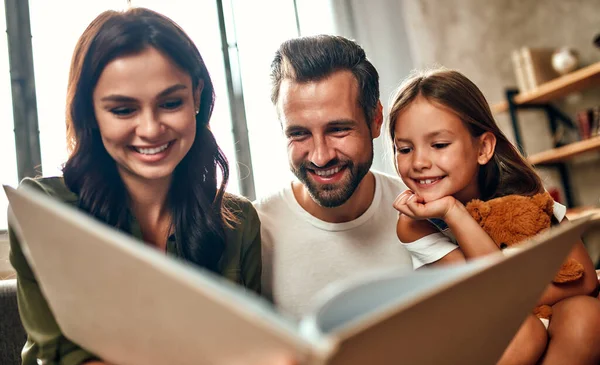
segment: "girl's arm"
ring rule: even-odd
[[[584,273],[582,278],[574,282],[556,285],[557,284],[552,283],[548,286],[539,301],[538,305],[546,304],[547,305],[552,305],[565,298],[580,295],[591,295],[595,290],[598,284],[598,277],[593,265],[592,261],[582,241],[580,239],[574,246],[568,257],[576,260],[584,266]],[[566,217],[563,221],[567,221]]]
[[[443,235],[428,220],[415,220],[404,214],[400,214],[397,223],[397,235],[399,239],[408,250],[414,255],[418,250],[413,245],[419,245],[421,241],[436,234]],[[465,257],[460,249],[451,242],[449,238],[445,237],[444,242],[432,242],[431,244],[436,246],[436,256],[433,262],[429,262],[425,261],[424,267],[441,265],[451,263],[465,263]]]
[[[425,203],[422,198],[416,195],[411,191],[404,191],[397,199],[394,203],[394,207],[402,213],[416,221],[432,218],[439,218],[444,220],[453,233],[465,259],[483,256],[500,250],[493,241],[474,219],[470,215],[463,204],[451,196],[448,196],[437,200]],[[460,259],[455,252],[454,257],[446,259],[451,260]]]
[[[467,259],[471,258],[484,256],[496,252],[501,251],[494,242],[478,223],[472,217],[462,203],[453,198],[454,203],[449,209],[443,219],[452,231],[462,251]]]

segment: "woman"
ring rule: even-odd
[[[67,138],[70,155],[63,169],[64,178],[25,179],[22,184],[34,187],[87,212],[101,221],[127,232],[169,255],[178,257],[223,276],[255,292],[260,293],[260,221],[249,201],[224,193],[229,173],[227,161],[209,128],[214,99],[213,85],[201,55],[184,31],[168,18],[147,9],[137,8],[122,12],[108,11],[101,14],[88,26],[77,43],[72,60],[67,92]],[[15,233],[10,228],[11,262],[17,271],[19,308],[28,339],[23,352],[23,364],[102,364],[100,359],[63,336],[24,257]]]

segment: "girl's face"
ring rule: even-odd
[[[480,196],[477,181],[479,166],[488,162],[491,157],[485,138],[486,134],[479,138],[473,137],[460,119],[448,109],[440,105],[431,103],[419,95],[396,119],[394,142],[396,151],[395,156],[398,172],[407,187],[420,196],[427,202],[451,195],[463,203]]]
[[[116,58],[106,65],[100,76],[93,93],[94,111],[104,146],[107,151],[116,162],[120,173],[126,183],[132,179],[145,182],[170,179],[175,168],[189,151],[194,141],[196,132],[196,115],[202,84],[193,90],[191,78],[188,73],[180,69],[168,58],[153,48],[148,48],[139,53]]]

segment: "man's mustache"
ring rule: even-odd
[[[302,163],[299,167],[299,169],[308,169],[313,170],[326,169],[339,165],[341,161],[339,159],[335,159],[330,161],[325,165],[323,166],[319,166],[309,161],[306,161]]]

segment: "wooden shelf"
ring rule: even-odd
[[[490,105],[491,110],[493,114],[498,114],[504,112],[508,110],[508,102],[504,101],[505,102],[501,102]]]
[[[546,103],[565,96],[573,92],[582,90],[596,84],[600,84],[600,61],[593,64],[552,80],[541,85],[534,90],[527,92],[517,94],[514,99],[515,103],[519,105],[527,104]],[[500,113],[508,110],[508,103],[505,101],[491,105],[491,109],[493,113]]]
[[[528,157],[529,162],[534,165],[539,165],[560,162],[577,155],[596,150],[600,150],[600,136],[576,142],[560,147],[548,150],[529,156]]]

